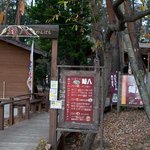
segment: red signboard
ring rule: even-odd
[[[121,92],[122,90],[121,95],[121,104],[126,105],[143,105],[142,99],[141,98],[139,94],[138,88],[137,86],[133,75],[122,75],[122,88]]]
[[[94,91],[94,77],[78,76],[67,76],[66,79],[66,94],[65,111],[65,118],[64,118],[66,122],[70,122],[93,123],[93,109]]]

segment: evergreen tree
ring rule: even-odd
[[[38,0],[35,2],[35,6],[32,6],[29,10],[29,15],[32,19],[31,23],[42,24],[58,24],[60,29],[59,36],[59,50],[58,54],[59,58],[59,64],[80,65],[87,64],[87,56],[91,54],[91,48],[92,44],[89,39],[88,37],[90,34],[90,27],[89,29],[90,21],[90,14],[89,5],[88,1],[80,1],[74,0],[76,1],[70,0],[71,1],[50,0]],[[45,47],[41,46],[49,52],[50,46],[49,44],[45,44],[44,40],[48,41],[44,39],[42,40],[42,44],[46,45]]]

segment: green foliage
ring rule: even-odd
[[[47,143],[47,139],[46,141],[43,137],[42,140],[41,138],[38,144],[38,146],[33,150],[49,150],[50,148],[50,144]]]
[[[90,14],[91,14],[88,0],[81,1],[75,0],[68,0],[70,1],[62,0],[37,0],[35,6],[31,7],[28,11],[29,11],[29,15],[33,22],[39,24],[58,24],[60,29],[59,36],[59,49],[58,54],[59,58],[58,59],[60,64],[80,65],[88,63],[87,62],[87,55],[90,55],[91,51],[92,43],[85,37],[90,34],[90,30],[89,25],[91,21],[90,18],[91,18]],[[46,43],[45,42],[41,42],[41,44],[42,48],[46,50],[48,52],[50,49],[50,42]]]

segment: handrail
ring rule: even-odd
[[[30,118],[30,100],[31,102],[34,98],[31,96],[39,95],[41,94],[36,93],[32,93],[30,94],[26,94],[15,96],[9,98],[3,99],[5,98],[0,98],[0,130],[4,130],[4,105],[10,104],[9,113],[9,125],[13,125],[14,123],[14,108],[16,104],[22,104],[22,102],[26,102],[24,103],[25,107],[25,118],[28,119]]]

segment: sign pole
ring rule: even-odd
[[[53,109],[50,109],[49,111],[50,115],[49,124],[49,143],[51,144],[52,148],[52,150],[57,150],[57,134],[56,130],[57,126],[57,110]],[[58,41],[56,39],[52,39],[52,46],[51,61],[51,80],[57,80],[57,49]]]
[[[104,92],[103,86],[104,82],[103,84],[104,78],[104,68],[102,71],[102,76],[101,74],[102,78],[101,76],[100,88],[101,98],[100,96],[101,100],[101,104],[99,105],[101,105],[100,116],[100,150],[104,150],[104,148],[103,145],[104,147],[103,143],[104,145],[103,140],[103,126],[104,112],[104,106],[105,108],[104,99],[104,94],[103,96]]]

